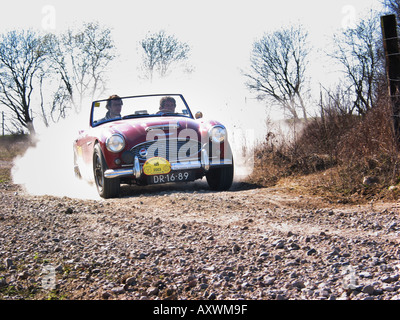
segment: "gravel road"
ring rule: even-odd
[[[106,200],[86,200],[49,196],[34,196],[27,194],[17,185],[2,183],[0,189],[0,299],[47,299],[96,300],[100,299],[137,300],[159,299],[220,300],[224,299],[307,300],[387,300],[400,298],[399,203],[377,203],[362,205],[349,205],[334,203],[284,187],[258,188],[237,182],[229,192],[211,192],[201,181],[178,186],[124,187],[122,198]]]

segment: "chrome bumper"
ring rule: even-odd
[[[194,161],[179,163],[171,163],[171,171],[186,170],[191,170],[203,168],[207,172],[210,167],[215,167],[227,165],[232,165],[232,160],[230,159],[219,160],[213,161],[209,161],[208,157],[202,156],[202,161]],[[142,167],[139,163],[135,161],[135,165],[129,168],[115,169],[109,169],[104,172],[104,177],[112,179],[113,178],[130,177],[134,177],[138,179],[142,176],[143,170],[142,172]]]

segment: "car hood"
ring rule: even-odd
[[[196,134],[198,139],[200,140],[202,135],[207,133],[209,127],[217,123],[216,121],[211,122],[181,117],[158,117],[153,119],[145,118],[120,120],[106,123],[98,127],[102,132],[105,137],[115,133],[120,134],[124,136],[128,147],[132,147],[140,143],[147,141],[154,140],[155,136],[159,136],[157,139],[161,138],[164,133],[166,137],[178,137],[181,132],[185,129],[185,134],[188,133]]]

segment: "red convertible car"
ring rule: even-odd
[[[105,100],[93,101],[91,109],[89,127],[80,131],[73,144],[74,152],[74,169],[76,175],[86,180],[94,182],[101,197],[106,198],[119,197],[121,184],[133,184],[142,185],[185,182],[193,181],[205,177],[211,190],[228,190],[232,184],[234,172],[234,167],[231,149],[228,141],[226,128],[220,123],[216,121],[205,121],[200,112],[193,115],[187,103],[181,94],[148,95],[121,97],[114,95]]]

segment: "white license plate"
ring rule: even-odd
[[[179,171],[177,172],[171,172],[167,174],[149,176],[148,181],[149,184],[158,184],[174,182],[180,182],[193,181],[194,179],[194,172],[188,171]]]

